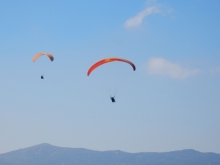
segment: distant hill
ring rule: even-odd
[[[148,152],[138,153],[128,153],[120,151],[96,151],[78,148],[69,148],[59,147],[53,146],[49,144],[42,144],[23,149],[18,150],[3,154],[0,154],[0,165],[220,165],[220,154],[210,153],[203,153],[193,150],[186,150],[169,152],[159,153]]]

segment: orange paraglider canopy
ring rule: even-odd
[[[55,60],[54,59],[54,58],[51,54],[47,53],[40,53],[36,54],[33,58],[33,62],[34,62],[40,57],[44,55],[48,56],[51,61]]]
[[[107,58],[102,60],[101,60],[97,62],[89,68],[88,73],[87,71],[87,76],[89,76],[92,71],[101,65],[106,64],[104,63],[112,62],[116,61],[125,62],[131,65],[134,71],[136,70],[136,68],[134,64],[132,62],[125,59],[119,58]]]

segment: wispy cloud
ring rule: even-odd
[[[156,2],[156,0],[148,0],[148,7],[147,7],[142,11],[137,14],[133,17],[129,18],[124,24],[125,27],[127,28],[131,28],[136,27],[140,25],[141,25],[145,18],[151,15],[156,14],[162,14],[164,15],[169,14],[173,12],[173,9],[166,7],[163,5]]]
[[[148,61],[147,66],[147,70],[149,74],[154,75],[168,76],[175,79],[184,79],[194,75],[198,73],[200,71],[197,69],[187,69],[182,67],[181,65],[174,63],[171,62],[162,58],[152,58]]]
[[[127,20],[124,25],[127,28],[134,27],[139,25],[143,22],[144,18],[150,15],[155,14],[160,12],[159,6],[151,6],[153,7],[148,7],[143,11],[140,12],[135,16]]]

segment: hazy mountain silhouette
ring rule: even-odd
[[[193,150],[188,150],[176,151],[160,153],[147,152],[143,153],[130,153],[119,151],[96,151],[78,148],[69,148],[59,147],[53,146],[49,144],[41,144],[35,146],[6,153],[4,154],[0,154],[0,165],[220,165],[220,154],[212,153],[203,153]]]

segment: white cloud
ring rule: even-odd
[[[133,17],[129,18],[124,24],[125,27],[128,28],[136,27],[142,24],[143,20],[147,17],[154,14],[160,14],[164,15],[171,14],[173,11],[174,10],[169,7],[167,7],[161,4],[157,3],[157,0],[148,0],[147,7],[142,11],[137,14]]]
[[[147,70],[149,74],[154,75],[169,76],[176,79],[184,79],[194,75],[198,73],[200,71],[197,69],[188,69],[184,68],[178,64],[174,63],[171,62],[162,58],[151,58],[147,64]]]
[[[143,11],[142,11],[135,16],[127,20],[124,25],[127,28],[134,27],[140,25],[143,21],[144,18],[152,14],[155,14],[160,12],[159,6],[151,6],[153,7],[148,7]]]

